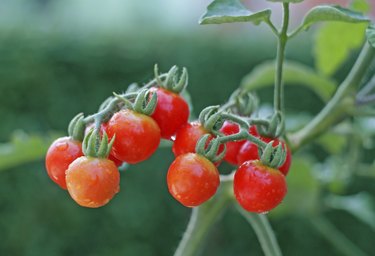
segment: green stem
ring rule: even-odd
[[[366,43],[352,69],[346,78],[339,87],[335,94],[325,107],[321,111],[320,113],[303,128],[290,136],[291,146],[293,151],[298,150],[299,148],[315,138],[328,129],[338,121],[345,117],[348,109],[352,109],[354,104],[355,92],[375,56],[375,49],[367,43]],[[349,102],[345,102],[346,96],[350,96]]]
[[[274,105],[275,111],[282,111],[284,103],[283,102],[284,97],[283,82],[283,67],[285,55],[285,51],[286,45],[288,38],[287,34],[289,23],[289,3],[283,3],[283,11],[284,11],[282,28],[278,37],[276,63],[275,88],[274,86]]]
[[[250,224],[253,228],[259,240],[261,246],[265,255],[266,256],[281,256],[282,254],[276,238],[271,226],[266,216],[267,215],[251,213],[246,211],[237,205],[237,209]]]
[[[311,223],[315,230],[334,246],[342,255],[349,256],[366,256],[366,254],[354,244],[331,224],[326,218],[322,217],[311,218]]]
[[[217,193],[214,198],[205,203],[199,207],[193,208],[192,213],[187,229],[184,234],[182,239],[174,255],[175,256],[196,256],[200,251],[207,235],[212,227],[222,214],[229,204],[233,196],[232,193],[232,177],[227,177],[225,176],[221,178],[221,185]]]

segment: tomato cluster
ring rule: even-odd
[[[167,186],[170,193],[178,202],[187,207],[197,207],[214,196],[220,184],[220,175],[218,169],[222,158],[230,164],[238,166],[234,176],[233,187],[235,197],[240,205],[248,211],[259,213],[267,212],[277,206],[283,199],[287,191],[285,177],[288,173],[291,162],[291,153],[285,142],[279,139],[261,136],[255,126],[250,126],[245,137],[235,137],[242,139],[236,140],[234,136],[241,136],[239,122],[236,118],[229,119],[222,123],[212,115],[221,113],[213,107],[206,108],[201,114],[199,121],[189,122],[189,107],[186,101],[176,92],[160,86],[146,90],[138,91],[133,96],[134,103],[118,95],[120,101],[113,101],[112,108],[105,112],[106,118],[104,123],[101,115],[97,121],[96,116],[90,119],[73,119],[69,128],[70,136],[57,139],[50,147],[46,156],[46,169],[50,178],[62,188],[67,189],[72,198],[81,206],[93,208],[101,207],[110,201],[120,189],[120,173],[118,168],[122,163],[135,164],[148,159],[157,149],[161,139],[173,141],[172,151],[176,157],[167,171]],[[285,161],[276,169],[267,166],[261,158],[264,145],[270,146],[272,140],[272,147],[281,146],[286,153]],[[85,134],[83,142],[77,136],[81,131]],[[246,136],[250,136],[262,142],[256,144]],[[146,106],[152,102],[156,99],[152,105],[152,111]]]
[[[101,124],[99,133],[101,138],[104,134],[108,135],[109,140],[113,139],[113,144],[107,157],[99,157],[85,156],[83,153],[82,142],[71,137],[66,137],[60,138],[53,142],[46,155],[46,167],[49,177],[63,189],[67,189],[72,198],[81,206],[93,208],[101,207],[109,202],[119,190],[120,176],[118,168],[123,162],[134,164],[141,162],[149,158],[156,150],[160,142],[160,138],[170,139],[176,132],[179,128],[187,123],[189,115],[189,108],[187,103],[180,95],[166,90],[160,87],[154,87],[150,91],[157,94],[158,98],[153,114],[150,116],[125,108],[113,114],[108,122]],[[93,122],[86,125],[86,136],[94,127]]]

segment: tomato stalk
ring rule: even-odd
[[[281,256],[282,254],[276,238],[271,226],[265,214],[257,214],[246,211],[241,207],[237,205],[237,209],[242,215],[250,224],[254,230],[265,255],[266,256]]]
[[[300,130],[290,135],[289,137],[291,144],[292,151],[296,151],[301,147],[323,133],[333,125],[344,118],[355,105],[355,92],[360,84],[375,56],[375,48],[366,43],[353,67],[346,78],[339,87],[335,94],[325,107],[304,127]]]
[[[198,207],[192,209],[192,214],[188,226],[178,247],[174,255],[175,256],[194,256],[198,254],[202,248],[202,246],[209,232],[213,226],[227,208],[233,199],[232,183],[233,177],[229,178],[226,176],[221,176],[221,184],[219,189],[216,195],[212,199],[208,201],[204,204]]]
[[[285,55],[285,50],[288,39],[287,33],[289,24],[289,3],[283,3],[283,21],[281,30],[278,34],[277,41],[278,41],[276,61],[276,73],[275,77],[274,98],[274,105],[275,111],[283,111],[284,105],[284,100],[283,77],[283,67]]]

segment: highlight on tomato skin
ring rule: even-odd
[[[133,164],[138,163],[147,159],[157,150],[160,142],[160,129],[156,122],[150,117],[146,115],[138,113],[128,109],[124,109],[114,114],[109,121],[106,127],[106,131],[110,140],[115,135],[117,135],[112,147],[111,153],[113,156],[121,161]]]
[[[66,171],[71,163],[76,159],[83,156],[82,147],[82,143],[78,141],[74,140],[70,137],[61,137],[54,141],[49,148],[46,155],[45,164],[48,176],[57,184],[63,189],[67,190],[65,175],[66,175]]]
[[[189,107],[186,101],[180,95],[159,87],[157,88],[155,87],[150,89],[151,92],[157,94],[157,102],[155,110],[151,116],[156,122],[159,126],[161,131],[161,136],[162,138],[170,140],[172,136],[176,133],[179,128],[188,122],[189,114]]]
[[[187,207],[194,207],[200,205],[211,198],[216,192],[220,183],[220,178],[219,173],[214,164],[204,157],[195,153],[187,153],[177,157],[170,166],[167,175],[167,183],[170,194],[183,205]]]
[[[115,194],[119,192],[120,174],[115,164],[110,160],[102,158],[96,158],[83,156],[75,160],[69,167],[66,173],[67,190],[75,202],[81,206],[91,208],[97,208],[105,205],[113,198]]]
[[[264,165],[259,161],[247,161],[241,165],[235,173],[234,177],[233,186],[235,197],[238,203],[247,211],[257,213],[266,213],[280,204],[284,198],[287,192],[287,186],[285,177],[279,170],[268,167]]]

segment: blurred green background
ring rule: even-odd
[[[190,211],[172,199],[167,190],[164,176],[174,156],[169,148],[162,148],[148,161],[131,167],[121,174],[121,192],[106,206],[99,209],[85,209],[75,204],[68,194],[53,183],[45,172],[43,155],[52,139],[65,133],[70,119],[79,112],[94,113],[101,102],[114,92],[122,92],[133,82],[144,83],[153,78],[153,64],[158,63],[161,70],[166,71],[175,64],[189,68],[189,89],[196,115],[205,106],[223,103],[234,89],[238,87],[242,78],[258,64],[274,57],[275,42],[267,29],[244,25],[198,26],[197,21],[209,1],[180,3],[170,0],[157,0],[150,4],[143,1],[115,1],[1,0],[0,5],[0,137],[0,190],[0,255],[49,255],[122,255],[137,256],[172,255],[188,222]],[[327,191],[313,173],[316,160],[325,161],[329,152],[318,146],[312,146],[299,153],[288,178],[294,186],[291,190],[300,194],[288,194],[294,208],[281,210],[270,219],[285,255],[335,255],[340,255],[328,241],[311,225],[310,216],[321,210],[319,199]],[[251,228],[234,209],[229,209],[211,233],[202,255],[262,255],[261,249]],[[325,211],[325,216],[368,255],[374,255],[374,230],[365,222],[361,222],[347,212],[336,210]],[[291,116],[297,114],[306,118],[318,112],[325,105],[313,92],[292,84],[287,90],[286,107]],[[312,46],[312,33],[297,38],[288,48],[288,58],[313,67]],[[372,205],[375,193],[374,180],[363,177],[356,177],[345,183],[345,190],[339,190],[339,194],[353,195],[365,190]],[[263,103],[271,103],[273,90],[267,88],[257,91]],[[351,59],[335,75],[335,79],[341,80],[350,67]],[[374,158],[368,153],[367,159]]]

